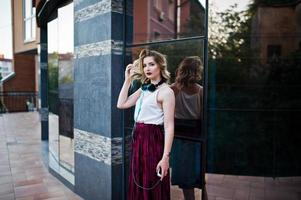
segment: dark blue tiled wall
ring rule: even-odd
[[[111,10],[107,10],[110,4],[106,1],[94,0],[78,0],[75,6],[75,24],[74,29],[75,33],[74,40],[75,51],[74,84],[74,117],[75,139],[75,191],[85,199],[92,200],[122,199],[122,171],[121,162],[122,112],[116,108],[117,99],[123,80],[123,75],[124,71],[122,50],[123,26],[122,14]],[[87,12],[93,10],[94,13]]]
[[[108,164],[101,163],[82,155],[75,152],[75,161],[76,165],[75,166],[75,191],[81,195],[85,200],[111,200],[111,166],[107,165]]]
[[[76,36],[74,44],[76,46],[85,44],[89,44],[102,41],[111,39],[111,23],[107,23],[111,20],[111,13],[109,12],[84,21],[79,22],[79,24],[74,26],[74,31]]]
[[[79,129],[94,133],[99,134],[110,137],[111,100],[110,87],[111,83],[111,68],[110,70],[111,62],[111,55],[106,55],[104,56],[95,56],[77,59],[75,61],[75,68],[74,101],[74,126]]]

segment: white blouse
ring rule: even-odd
[[[162,109],[157,101],[157,96],[160,89],[158,89],[153,92],[147,91],[142,91],[141,94],[136,103],[134,116],[134,120],[137,122],[148,124],[162,125],[164,121],[164,116],[163,109]]]

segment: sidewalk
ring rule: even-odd
[[[47,142],[41,142],[40,135],[40,123],[38,113],[34,112],[27,112],[29,113],[0,114],[0,200],[39,200],[43,199],[58,200],[79,200],[81,198],[75,194],[48,172],[47,163]],[[301,200],[301,177],[286,177],[273,179],[268,177],[241,176],[210,174],[206,174],[208,200]],[[172,200],[183,200],[183,195],[181,190],[174,185],[171,192]],[[200,199],[200,190],[195,190],[197,199]]]
[[[70,190],[48,172],[47,162],[42,155],[45,150],[47,143],[41,142],[39,114],[35,112],[30,112],[28,113],[0,114],[0,200],[38,200],[42,199],[61,200],[75,200],[82,199]]]
[[[207,174],[207,186],[208,200],[301,200],[301,177],[283,177],[274,179],[270,177],[241,176],[228,175],[218,174]]]

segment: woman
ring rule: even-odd
[[[200,159],[200,143],[191,140],[187,140],[187,138],[191,138],[195,139],[200,138],[201,130],[202,107],[203,91],[203,87],[197,83],[202,77],[202,63],[199,57],[195,56],[190,57],[186,57],[180,64],[176,72],[176,78],[175,82],[171,87],[175,94],[176,109],[175,110],[175,131],[176,135],[182,136],[182,139],[175,139],[173,148],[171,165],[172,169],[172,176],[171,180],[173,185],[177,185],[182,188],[185,200],[195,200],[194,188],[201,188]]]
[[[135,105],[135,113],[134,115],[135,123],[132,142],[132,150],[130,166],[128,200],[166,200],[170,199],[169,159],[174,133],[174,110],[175,100],[173,92],[166,82],[167,82],[170,76],[167,70],[167,65],[165,56],[158,52],[144,49],[140,52],[139,61],[140,75],[134,68],[133,64],[127,65],[125,72],[125,80],[118,98],[117,107],[121,109],[125,109]],[[128,97],[128,93],[133,77],[139,78],[143,86]]]

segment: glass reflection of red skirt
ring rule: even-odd
[[[159,178],[156,173],[156,167],[159,161],[161,160],[164,148],[164,134],[162,126],[149,124],[136,123],[136,127],[134,132],[132,144],[132,149],[130,167],[129,183],[128,200],[170,200],[170,182],[169,173],[154,189],[148,190],[143,189],[138,187],[136,183],[145,188],[150,188],[158,182]],[[133,174],[135,177],[136,182],[135,184]]]

